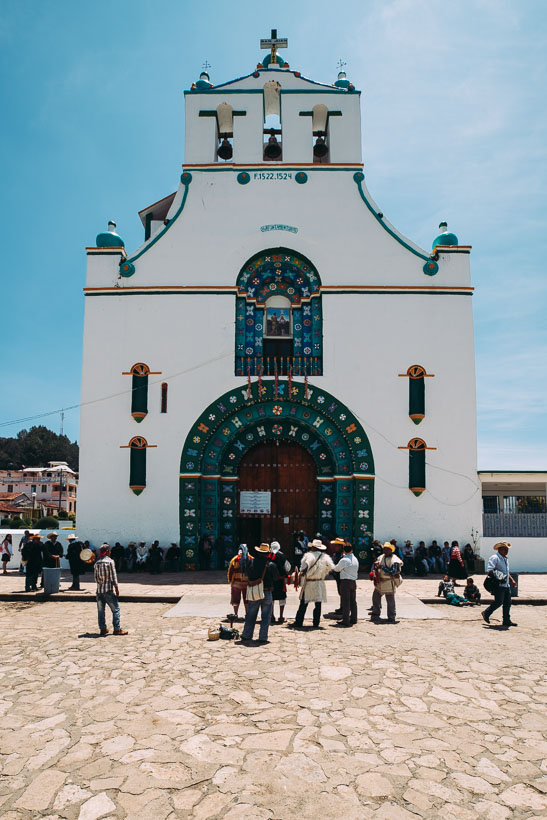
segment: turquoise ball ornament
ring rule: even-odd
[[[458,237],[453,233],[447,231],[447,222],[442,222],[439,224],[439,228],[443,231],[435,238],[432,244],[432,248],[435,249],[435,247],[439,245],[450,246],[459,246]]]
[[[125,247],[123,239],[119,236],[115,230],[116,226],[116,222],[110,221],[108,224],[108,230],[100,233],[96,237],[96,247]]]

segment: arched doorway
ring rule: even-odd
[[[238,533],[240,465],[249,450],[268,441],[292,442],[300,445],[313,460],[316,468],[317,510],[317,530],[330,539],[339,534],[353,542],[359,561],[366,565],[373,536],[374,502],[374,461],[369,441],[360,421],[350,408],[331,394],[315,385],[284,379],[259,381],[228,391],[205,408],[187,434],[181,456],[179,483],[180,525],[183,569],[194,570],[198,565],[198,547],[200,538],[207,535],[214,540],[218,566],[225,566],[237,549]]]
[[[241,460],[239,466],[239,480],[237,508],[239,512],[237,519],[238,540],[252,546],[263,541],[279,540],[285,554],[292,557],[294,532],[303,529],[310,538],[318,530],[318,504],[317,469],[313,458],[304,447],[295,442],[277,439],[263,442],[248,450]],[[253,507],[253,496],[245,495],[257,492],[266,493],[261,498],[269,512],[243,512]]]

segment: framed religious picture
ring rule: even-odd
[[[290,308],[279,308],[266,308],[266,335],[272,337],[285,337],[290,336]]]

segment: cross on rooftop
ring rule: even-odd
[[[337,67],[339,71],[342,71],[347,64],[347,62],[346,62],[341,59],[340,58],[337,64]]]
[[[202,67],[203,71],[207,72],[208,70],[211,66],[206,59]]]
[[[271,29],[271,39],[260,39],[260,49],[271,49],[271,63],[277,63],[276,53],[279,48],[288,48],[288,38],[277,38],[277,29]]]

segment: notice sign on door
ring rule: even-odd
[[[271,514],[271,491],[240,491],[240,513],[245,514]]]

